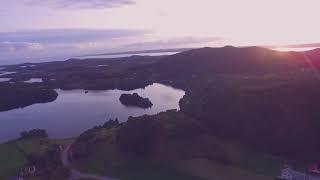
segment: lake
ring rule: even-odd
[[[139,116],[145,114],[149,114],[150,115],[172,109],[179,109],[179,100],[183,97],[185,93],[183,90],[177,89],[161,84],[155,83],[143,89],[138,89],[131,91],[114,90],[100,91],[90,91],[86,94],[84,90],[71,90],[73,91],[56,90],[59,94],[58,98],[54,102],[42,104],[37,104],[21,109],[16,109],[5,112],[0,112],[0,119],[1,123],[0,130],[0,142],[4,142],[18,137],[20,132],[36,128],[46,129],[51,138],[64,138],[77,136],[84,131],[93,127],[96,125],[101,125],[109,119],[112,118],[117,118],[122,122],[126,121],[129,116]],[[120,103],[119,98],[122,93],[133,93],[135,92],[144,97],[148,97],[154,105],[148,109],[144,109],[133,107],[126,107]]]
[[[1,78],[0,76],[0,82],[6,82],[11,80],[11,78]]]
[[[27,83],[39,83],[43,82],[42,78],[32,78],[26,81],[23,82]]]

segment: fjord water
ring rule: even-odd
[[[54,102],[43,104],[37,104],[21,109],[16,109],[5,112],[0,112],[0,119],[1,123],[0,130],[0,142],[4,142],[18,137],[20,132],[36,128],[46,129],[51,138],[64,138],[77,136],[82,132],[97,125],[101,125],[110,118],[117,118],[122,122],[126,121],[129,116],[138,116],[146,114],[156,114],[160,112],[172,109],[179,109],[179,100],[183,97],[185,93],[183,90],[177,89],[167,86],[161,84],[155,83],[143,89],[138,89],[131,91],[112,90],[102,91],[90,91],[86,94],[84,90],[73,90],[71,91],[57,90],[59,96]],[[152,108],[147,109],[143,109],[135,107],[126,107],[120,103],[119,98],[122,93],[133,93],[137,92],[140,96],[149,98],[153,104]]]

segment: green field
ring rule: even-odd
[[[40,155],[44,153],[45,153],[46,148],[52,144],[66,144],[73,140],[72,139],[52,140],[50,140],[42,138],[29,138],[31,139],[22,140],[18,140],[7,142],[9,143],[0,144],[0,180],[4,179],[9,176],[13,176],[17,174],[18,169],[24,166],[27,161],[26,156],[26,155],[31,153]]]
[[[274,178],[275,177],[265,175],[257,174],[251,171],[237,167],[224,165],[220,163],[201,158],[195,158],[197,159],[192,159],[184,161],[179,162],[179,164],[177,165],[179,169],[187,173],[199,176],[203,179],[209,179],[230,180],[235,180],[233,179],[242,180],[273,180]]]
[[[182,180],[213,179],[217,178],[220,180],[231,180],[235,179],[242,180],[273,180],[279,170],[279,166],[278,161],[270,159],[263,159],[263,157],[254,157],[242,162],[238,165],[227,165],[211,160],[202,158],[198,158],[176,161],[171,164],[162,164],[149,161],[134,160],[126,161],[124,162],[115,158],[109,157],[105,154],[100,154],[83,161],[78,161],[76,167],[85,172],[96,174],[109,176],[117,178],[131,180],[140,179],[144,180],[153,179],[157,180],[166,179]]]
[[[159,163],[148,161],[143,161],[139,160],[127,162],[120,162],[110,161],[102,156],[96,158],[89,160],[91,161],[79,162],[76,166],[77,168],[84,172],[100,175],[104,175],[110,177],[118,178],[124,180],[151,180],[149,179],[157,180],[161,180],[165,179],[170,180],[200,180],[201,178],[190,175],[184,173],[179,171],[173,167],[163,165]]]
[[[235,178],[240,179],[252,180],[256,179],[267,180],[272,179],[278,172],[280,168],[280,161],[272,157],[267,155],[246,150],[236,145],[228,144],[223,145],[232,157],[245,156],[245,158],[234,158],[239,160],[233,165],[225,165],[215,161],[204,158],[191,158],[183,160],[176,160],[170,163],[170,165],[147,160],[131,159],[124,160],[111,146],[103,147],[96,147],[102,151],[97,151],[94,155],[83,161],[79,161],[75,164],[77,168],[86,172],[120,178],[125,180],[128,179],[139,179],[146,180],[151,178],[155,180],[166,179],[185,180],[190,179],[207,179],[213,177],[218,177],[222,180],[231,180]],[[31,139],[14,141],[0,145],[0,179],[4,179],[5,177],[15,175],[18,169],[26,163],[26,159],[25,155],[29,153],[35,153],[39,154],[44,153],[45,148],[52,143],[67,144],[73,141],[73,139],[55,140],[50,140],[35,138]]]
[[[0,179],[4,179],[5,177],[15,175],[18,169],[26,163],[26,159],[23,153],[24,152],[19,151],[15,143],[8,143],[4,144],[1,144],[0,147]]]
[[[151,179],[159,180],[164,179],[184,180],[191,179],[215,179],[216,176],[220,180],[232,180],[237,179],[242,180],[272,180],[278,174],[281,167],[282,159],[276,158],[270,155],[256,152],[237,143],[231,142],[211,136],[197,137],[194,141],[190,140],[190,144],[196,144],[195,141],[203,143],[197,144],[197,148],[193,149],[185,144],[179,145],[179,142],[168,143],[158,146],[169,148],[169,153],[154,154],[147,158],[143,158],[130,156],[126,156],[118,151],[114,143],[110,143],[108,140],[95,144],[92,148],[94,152],[89,157],[75,161],[73,164],[76,168],[84,172],[128,180],[140,179],[144,180]],[[102,129],[95,131],[96,135],[100,137],[104,136],[110,138],[114,132]],[[169,156],[176,153],[184,154],[181,159],[179,155]],[[215,144],[214,149],[210,150],[211,144]],[[165,162],[161,160],[166,159]]]

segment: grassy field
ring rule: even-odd
[[[255,172],[245,170],[238,167],[229,166],[206,159],[200,158],[196,158],[194,159],[193,159],[182,161],[177,164],[177,168],[182,171],[190,174],[196,176],[198,176],[204,179],[209,179],[230,180],[258,180],[256,179],[263,180],[272,180],[275,178],[271,176],[266,176],[258,174],[253,173]]]
[[[100,157],[101,158],[97,158],[91,159],[89,163],[87,162],[78,162],[76,167],[85,172],[96,174],[103,175],[110,177],[118,178],[124,180],[151,180],[149,179],[158,180],[164,180],[162,179],[171,180],[169,179],[176,180],[200,180],[201,178],[185,174],[185,173],[177,171],[175,168],[166,166],[161,164],[149,161],[142,161],[140,160],[121,163],[116,163],[113,161],[109,161],[105,159]]]
[[[111,157],[106,154],[100,154],[82,161],[77,162],[77,168],[90,173],[104,175],[129,180],[140,179],[144,180],[151,179],[160,180],[165,179],[184,180],[191,179],[189,180],[206,179],[233,180],[235,179],[240,180],[273,180],[279,169],[277,162],[270,159],[265,159],[253,157],[246,162],[242,162],[242,164],[234,166],[225,165],[221,163],[207,159],[202,158],[198,158],[176,161],[169,165],[160,164],[149,161],[141,161],[132,159],[129,161],[118,160],[116,156]]]
[[[110,143],[110,141],[106,141],[101,143],[96,144],[94,150],[95,152],[86,159],[79,160],[73,163],[76,168],[83,172],[117,178],[123,180],[161,180],[165,179],[168,180],[172,179],[177,180],[197,180],[200,178],[196,178],[177,171],[176,168],[165,165],[158,162],[152,161],[146,159],[140,158],[124,157],[123,154],[119,153],[114,143]],[[115,135],[111,132],[102,130],[98,132],[99,136],[110,136],[109,140],[110,139],[114,139],[111,136]]]
[[[0,179],[4,179],[5,177],[15,175],[18,169],[26,163],[26,159],[23,153],[18,150],[15,143],[7,143],[5,144],[1,144],[0,147]]]
[[[26,162],[27,162],[26,155],[32,153],[36,154],[40,154],[44,153],[45,148],[47,148],[50,143],[49,140],[41,138],[30,138],[32,139],[19,140],[11,141],[7,143],[3,144],[0,145],[0,179],[4,179],[5,177],[10,176],[16,175],[17,172],[19,168],[23,167]]]
[[[262,175],[275,177],[275,176],[279,175],[280,171],[283,167],[283,159],[277,158],[273,156],[262,153],[254,152],[249,152],[249,150],[245,156],[247,157],[247,158],[241,161],[239,165],[239,168],[247,170],[249,170],[254,173]]]
[[[241,149],[237,146],[231,145],[225,145],[226,149],[231,149],[230,154],[235,154],[247,157],[240,160],[234,165],[225,165],[215,161],[204,158],[193,158],[171,162],[171,165],[157,163],[153,161],[133,159],[124,159],[116,151],[112,145],[101,144],[96,148],[101,150],[97,151],[94,155],[83,161],[79,161],[74,165],[78,168],[86,172],[120,178],[125,180],[128,179],[132,180],[136,179],[143,180],[152,179],[156,180],[167,179],[183,180],[194,179],[211,179],[218,176],[220,180],[244,179],[249,180],[259,179],[264,180],[271,180],[278,173],[279,169],[280,161],[270,156]],[[45,148],[54,143],[61,144],[67,144],[73,141],[73,139],[51,140],[47,140],[34,138],[33,139],[13,141],[5,144],[0,144],[0,179],[4,179],[5,177],[15,175],[18,169],[26,163],[26,159],[25,154],[32,153],[44,153]]]
[[[120,178],[125,180],[128,179],[155,179],[153,180],[170,179],[184,180],[193,179],[211,179],[218,176],[220,180],[227,180],[238,179],[253,180],[257,179],[262,180],[271,180],[278,172],[280,168],[280,160],[279,160],[267,155],[241,149],[237,146],[231,145],[230,146],[226,145],[226,149],[231,149],[230,154],[238,154],[232,156],[246,156],[234,165],[225,165],[215,161],[204,158],[193,158],[171,162],[170,166],[146,160],[130,159],[125,160],[114,150],[112,145],[106,146],[101,143],[101,147],[97,147],[101,151],[97,151],[94,156],[90,156],[87,160],[76,162],[76,167],[86,172]],[[53,140],[35,139],[22,140],[14,141],[0,145],[0,179],[4,179],[5,177],[15,175],[18,169],[23,166],[26,162],[25,154],[32,153],[44,153],[45,148],[49,145],[54,143],[61,144],[67,144],[73,141],[73,139]]]
[[[29,138],[31,139],[19,140],[11,141],[7,143],[1,144],[0,145],[0,180],[5,179],[5,177],[17,175],[16,174],[19,168],[23,167],[27,161],[26,156],[26,155],[31,153],[36,154],[40,154],[45,153],[46,148],[52,144],[66,144],[71,143],[72,139],[49,140],[48,139],[38,138],[37,138]]]
[[[276,158],[270,155],[253,151],[235,143],[226,142],[222,140],[217,140],[221,147],[219,150],[223,154],[224,160],[226,157],[229,161],[222,161],[211,156],[199,156],[191,157],[173,162],[174,165],[178,171],[194,176],[200,177],[204,179],[235,180],[233,179],[242,180],[272,180],[278,175],[281,168],[282,163],[282,159]]]
[[[171,159],[165,163],[155,160],[139,158],[125,157],[117,151],[114,144],[104,142],[96,144],[94,148],[94,153],[87,158],[74,162],[74,166],[81,171],[95,174],[108,176],[128,180],[140,179],[144,180],[151,179],[157,180],[168,179],[180,180],[207,179],[232,180],[236,179],[243,180],[272,180],[279,172],[282,160],[266,154],[255,152],[235,143],[230,143],[223,140],[210,137],[209,141],[219,144],[220,148],[219,151],[224,153],[225,156],[233,160],[231,164],[225,164],[207,156],[200,157],[186,156],[182,159]],[[160,159],[164,159],[167,157],[160,157]],[[171,146],[167,144],[166,147]]]

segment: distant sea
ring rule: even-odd
[[[170,55],[175,54],[180,52],[158,52],[154,53],[150,52],[152,53],[128,53],[112,55],[96,55],[76,56],[69,56],[53,57],[33,58],[29,58],[9,59],[0,59],[0,65],[9,65],[27,63],[38,63],[45,62],[60,61],[64,61],[71,58],[83,59],[98,58],[114,58],[127,57],[135,55],[146,56],[151,56]]]

